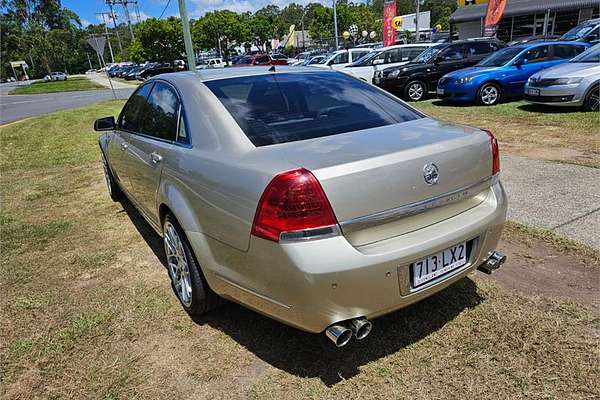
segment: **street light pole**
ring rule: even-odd
[[[183,32],[185,48],[187,56],[188,64],[188,69],[191,71],[195,71],[196,64],[193,49],[191,35],[185,2],[185,0],[178,0],[179,5],[180,17],[182,21]]]
[[[333,4],[334,22],[334,31],[336,48],[335,50],[337,51],[339,47],[338,36],[337,16],[336,5],[336,1],[338,0],[333,0]]]

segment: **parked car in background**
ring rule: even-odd
[[[51,72],[51,74],[50,75],[46,75],[44,78],[45,81],[65,81],[68,79],[67,75],[63,72]]]
[[[359,59],[372,51],[368,48],[354,48],[346,50],[339,50],[332,53],[321,63],[313,65],[317,67],[336,69],[340,70],[351,63]]]
[[[522,98],[525,84],[531,75],[544,69],[567,62],[571,58],[583,52],[590,45],[582,42],[535,42],[535,43],[511,46],[492,54],[475,66],[447,74],[438,81],[437,94],[439,98],[449,101],[460,102],[475,102],[479,104],[488,106],[495,105],[506,99]]]
[[[328,69],[283,67],[274,73],[268,66],[167,74],[144,82],[127,101],[117,119],[112,116],[96,120],[94,128],[105,133],[98,140],[109,194],[115,201],[125,195],[163,239],[168,272],[175,292],[184,310],[196,317],[219,305],[218,295],[236,301],[284,323],[311,332],[325,332],[337,347],[345,345],[353,338],[364,339],[371,330],[370,320],[433,295],[480,267],[489,270],[499,267],[506,258],[496,251],[506,217],[507,199],[501,184],[498,143],[489,131],[436,121],[367,83]]]
[[[415,58],[425,50],[430,47],[434,46],[434,44],[428,43],[418,43],[420,44],[397,45],[386,47],[369,53],[339,71],[350,74],[367,82],[372,83],[376,72],[389,67],[400,66],[406,64]]]
[[[143,65],[139,65],[129,69],[124,73],[123,73],[121,77],[126,80],[135,80],[138,72],[140,72],[144,67]]]
[[[464,40],[448,43],[438,44],[427,49],[411,62],[403,66],[387,68],[375,75],[374,83],[391,92],[399,94],[409,101],[418,101],[424,99],[429,92],[436,90],[438,79],[450,72],[475,65],[490,54],[506,46],[505,44],[495,39],[485,38]]]
[[[318,55],[305,59],[306,60],[299,65],[305,66],[308,66],[323,63],[326,59],[329,56],[326,54],[320,54],[322,55]]]
[[[525,85],[524,97],[528,102],[556,106],[572,106],[581,107],[589,111],[599,111],[600,91],[600,43],[580,54],[566,63],[546,69],[531,76]]]
[[[271,55],[267,54],[259,54],[253,55],[245,56],[232,66],[234,67],[251,66],[279,65],[287,65],[287,57],[282,59],[274,59]]]
[[[170,63],[165,63],[161,64],[157,64],[149,68],[146,68],[142,70],[136,75],[136,79],[141,80],[145,80],[153,76],[165,73],[174,72],[175,70]]]
[[[213,59],[208,59],[203,61],[202,63],[197,65],[196,68],[197,70],[202,69],[220,68],[224,68],[225,67],[225,63],[224,63],[222,58],[211,58]]]
[[[578,25],[567,32],[561,36],[560,40],[571,41],[580,41],[592,44],[592,45],[597,44],[600,40],[600,18],[596,18],[584,22]]]

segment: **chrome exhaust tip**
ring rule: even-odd
[[[331,326],[326,329],[325,333],[328,338],[338,347],[342,347],[349,343],[351,339],[353,334],[352,330],[344,326],[336,324]]]
[[[361,340],[367,337],[370,333],[372,329],[372,325],[370,321],[363,317],[362,317],[351,320],[349,323],[349,326],[357,340]]]
[[[502,253],[498,251],[494,251],[486,261],[478,267],[478,271],[479,270],[487,274],[491,274],[495,270],[501,267],[506,261],[507,257]]]

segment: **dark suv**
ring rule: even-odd
[[[431,91],[435,91],[438,79],[450,72],[475,65],[489,54],[506,46],[503,42],[493,39],[482,38],[457,41],[449,43],[443,43],[429,48],[409,63],[402,66],[388,68],[378,72],[374,79],[374,83],[386,90],[401,95],[409,101],[420,101]]]

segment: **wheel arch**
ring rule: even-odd
[[[582,99],[584,101],[586,100],[588,96],[593,90],[598,88],[599,86],[600,88],[600,79],[597,80],[589,85],[589,86],[586,90]]]
[[[178,187],[165,180],[163,174],[157,195],[158,214],[161,230],[165,217],[169,212],[176,219],[182,228],[186,231],[201,232],[200,223],[195,214],[191,205],[186,196],[182,193]]]

